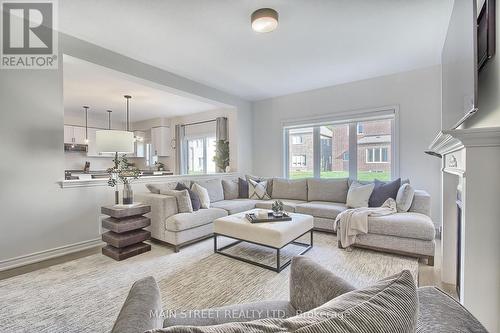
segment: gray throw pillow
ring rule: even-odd
[[[158,194],[162,191],[173,190],[176,188],[178,183],[184,184],[187,188],[191,186],[191,181],[187,180],[182,180],[180,181],[174,181],[162,183],[155,183],[147,184],[145,185],[151,193]]]
[[[395,180],[387,183],[377,180],[373,181],[375,186],[369,200],[369,207],[378,207],[382,206],[385,201],[389,198],[391,198],[395,200],[399,189],[401,185],[401,177]]]
[[[238,198],[248,198],[249,188],[248,182],[246,179],[238,178],[239,192]]]
[[[187,190],[189,194],[191,202],[193,209],[193,211],[198,211],[201,207],[200,199],[197,193],[194,192],[184,184],[182,183],[178,183],[175,189],[176,190],[180,191],[183,190]]]
[[[205,188],[208,192],[210,198],[210,202],[216,202],[224,200],[224,193],[221,180],[220,178],[216,178],[218,179],[199,180],[194,182],[201,186]]]
[[[225,179],[222,180],[222,185],[224,193],[224,199],[226,200],[230,200],[237,199],[239,196],[239,187],[238,180],[234,179],[229,180]]]
[[[396,198],[396,204],[398,212],[407,212],[410,208],[412,204],[415,192],[414,188],[408,183],[406,183],[401,185],[400,189],[398,191]]]
[[[178,210],[179,213],[192,213],[193,209],[189,193],[187,190],[183,190],[179,191],[175,190],[168,190],[164,191],[161,191],[161,194],[172,196],[176,198]]]

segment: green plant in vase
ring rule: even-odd
[[[218,172],[225,172],[226,169],[229,165],[229,141],[222,140],[218,140],[216,143],[215,157],[214,155],[213,160],[215,162]]]
[[[278,217],[284,216],[283,215],[283,206],[284,206],[282,201],[278,200],[277,200],[273,202],[272,206],[273,216]]]
[[[124,185],[123,192],[123,204],[133,204],[133,192],[131,187],[131,183],[135,180],[139,178],[140,174],[139,168],[131,167],[125,154],[120,157],[116,154],[113,160],[114,166],[106,170],[109,175],[108,186],[116,188],[116,194],[118,191],[118,185],[120,182]]]

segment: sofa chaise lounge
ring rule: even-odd
[[[152,238],[173,246],[176,252],[182,247],[213,236],[213,221],[218,218],[256,208],[270,209],[274,200],[283,200],[285,210],[314,216],[314,227],[316,231],[334,232],[334,220],[339,213],[347,209],[346,201],[350,183],[349,179],[305,179],[293,180],[274,178],[267,180],[272,183],[271,200],[259,200],[238,197],[238,179],[230,179],[212,178],[214,179],[196,181],[202,186],[207,187],[210,197],[210,208],[188,213],[179,213],[175,197],[161,194],[164,190],[174,188],[178,182],[159,184],[148,184],[151,193],[140,193],[135,196],[137,200],[151,205],[152,209],[150,215],[152,223],[150,228]],[[368,234],[358,235],[354,246],[418,257],[426,258],[429,265],[433,265],[435,246],[435,228],[430,216],[431,212],[430,195],[422,190],[416,190],[411,206],[408,211],[380,217],[369,217]],[[183,181],[186,185],[190,186],[190,181]]]

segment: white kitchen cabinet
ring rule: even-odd
[[[159,156],[164,157],[171,156],[172,152],[171,143],[171,132],[169,127],[155,127],[151,129],[152,156]]]
[[[85,140],[86,138],[86,134],[85,127],[75,126],[65,125],[64,128],[64,143],[71,144],[86,144]]]

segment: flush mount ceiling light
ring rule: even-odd
[[[257,10],[252,13],[251,18],[252,29],[257,32],[261,33],[270,32],[274,31],[278,25],[278,13],[276,10],[269,8],[262,8]]]

